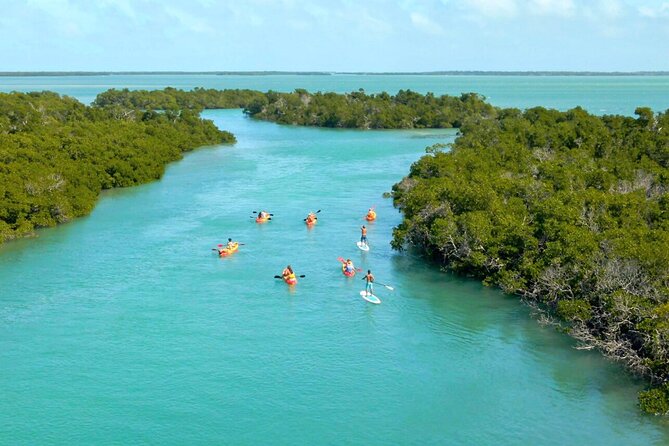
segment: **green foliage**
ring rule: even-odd
[[[669,112],[655,114],[648,108],[637,108],[638,119],[620,116],[595,117],[578,108],[564,112],[537,107],[523,112],[513,109],[500,110],[488,117],[472,115],[465,119],[450,153],[428,147],[428,154],[412,165],[409,175],[393,187],[394,203],[404,212],[404,220],[394,231],[393,247],[400,249],[409,244],[417,246],[454,271],[481,278],[486,284],[495,284],[507,291],[547,304],[559,317],[575,322],[573,335],[612,356],[624,359],[630,367],[663,383],[669,378],[669,130]],[[645,393],[643,405],[658,407],[667,390]]]
[[[394,96],[384,93],[368,95],[362,90],[346,94],[330,93],[310,93],[303,89],[298,89],[291,93],[268,92],[264,93],[250,90],[217,90],[197,88],[189,92],[169,87],[161,91],[129,90],[110,90],[99,95],[93,104],[100,107],[116,106],[149,110],[240,108],[244,108],[246,113],[255,118],[285,124],[341,128],[387,129],[394,128],[443,128],[460,127],[465,120],[472,116],[488,118],[495,115],[496,109],[485,101],[483,97],[473,93],[463,94],[459,97],[445,96],[437,97],[430,93],[424,95],[408,90],[401,90]]]
[[[587,300],[581,299],[577,299],[575,300],[560,300],[557,304],[557,314],[566,320],[573,321],[586,321],[590,319],[592,315],[592,309],[590,304]]]
[[[124,108],[148,110],[181,110],[188,109],[198,111],[204,109],[222,109],[252,107],[261,107],[266,101],[265,94],[257,91],[236,89],[222,90],[206,89],[198,87],[192,90],[188,91],[168,87],[163,90],[132,90],[125,89],[119,90],[111,89],[98,95],[92,105],[99,107],[119,106]]]
[[[639,405],[642,410],[650,414],[661,415],[669,414],[669,386],[665,383],[663,386],[640,392],[639,397]]]
[[[203,145],[235,141],[229,132],[221,132],[209,121],[201,120],[194,112],[187,110],[165,113],[145,112],[116,105],[98,108],[87,107],[73,99],[48,92],[0,94],[0,209],[0,242],[31,233],[36,228],[52,226],[89,213],[93,208],[101,189],[131,186],[160,178],[167,163],[179,159],[184,152]]]

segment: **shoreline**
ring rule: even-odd
[[[0,72],[0,77],[64,77],[87,76],[130,76],[165,75],[185,75],[234,76],[238,75],[249,76],[331,76],[343,75],[364,76],[546,76],[550,77],[569,76],[587,77],[592,76],[646,76],[650,77],[661,76],[669,76],[669,71],[615,71],[611,72],[601,71],[498,71],[472,70],[450,70],[397,72],[391,71],[386,72],[350,71],[279,71],[270,70],[266,71],[4,71]]]

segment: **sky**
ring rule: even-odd
[[[669,0],[251,0],[0,0],[0,71],[253,71],[258,70],[359,72],[476,70],[499,71],[669,71]]]

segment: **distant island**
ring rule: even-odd
[[[126,76],[137,75],[217,75],[222,76],[231,75],[254,76],[289,75],[328,76],[334,75],[395,76],[412,75],[437,76],[669,76],[669,71],[636,71],[632,72],[616,71],[612,72],[598,71],[512,71],[446,70],[444,71],[393,72],[345,72],[323,71],[38,71],[34,72],[30,71],[0,72],[0,76],[9,77],[70,76],[107,76],[122,75]]]

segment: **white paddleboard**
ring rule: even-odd
[[[361,249],[363,251],[369,251],[369,246],[364,244],[363,243],[358,241],[356,244],[360,250]]]
[[[376,296],[372,294],[373,295],[367,295],[366,291],[360,291],[360,294],[362,298],[371,303],[376,304],[380,304],[381,300]]]

